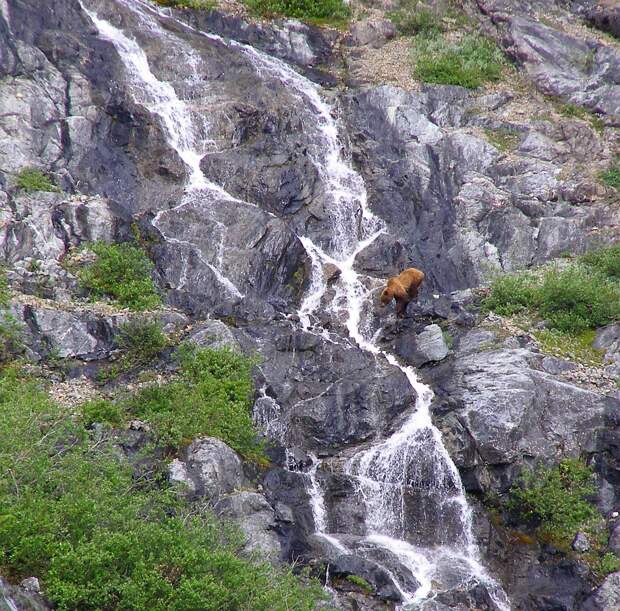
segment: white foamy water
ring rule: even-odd
[[[366,508],[366,544],[387,550],[414,575],[420,586],[409,592],[389,569],[406,607],[433,595],[433,581],[440,581],[447,567],[459,566],[462,573],[461,584],[481,582],[487,585],[500,609],[510,609],[505,596],[482,566],[472,532],[472,520],[458,472],[444,446],[430,415],[431,389],[418,380],[415,369],[401,365],[394,356],[380,349],[375,342],[368,314],[374,307],[369,279],[361,278],[354,268],[356,257],[386,230],[382,221],[370,212],[363,180],[344,155],[334,110],[323,101],[319,87],[282,62],[245,45],[203,32],[177,22],[184,27],[210,39],[237,49],[246,56],[261,77],[280,82],[304,109],[304,130],[309,134],[312,145],[309,154],[326,189],[325,209],[330,221],[331,234],[325,243],[317,244],[308,236],[299,236],[313,264],[309,290],[300,307],[299,316],[303,328],[325,335],[325,330],[314,326],[315,314],[322,307],[337,321],[344,321],[349,337],[363,350],[399,369],[405,374],[412,388],[412,412],[397,432],[355,455],[347,462],[346,471],[358,484],[359,498]],[[128,80],[133,84],[135,100],[159,117],[169,143],[188,167],[187,199],[171,210],[159,212],[153,223],[157,227],[165,217],[199,201],[222,201],[245,205],[205,177],[199,162],[212,144],[205,136],[208,127],[204,121],[196,119],[188,105],[179,98],[171,84],[158,79],[151,70],[146,54],[136,41],[92,12],[87,11],[102,36],[114,44],[126,68]],[[456,536],[450,541],[443,541],[440,532],[433,546],[415,545],[409,541],[405,494],[411,488],[422,490],[434,505],[434,513],[451,519]],[[342,553],[349,551],[329,529],[328,514],[317,473],[322,461],[312,456],[313,464],[307,476],[307,488],[317,533]],[[241,296],[239,289],[220,272],[227,229],[221,224],[220,246],[215,261],[207,260],[191,242],[165,236],[167,240],[196,250],[221,283],[235,295]],[[157,21],[159,10],[139,0],[116,0],[139,15],[152,35],[172,36],[162,30]],[[278,436],[285,434],[278,426],[279,406],[265,395],[262,410],[267,430]],[[333,296],[328,298],[323,266],[329,263],[340,269]],[[200,62],[188,44],[188,61]],[[192,282],[187,273],[182,282]]]

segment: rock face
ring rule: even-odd
[[[169,331],[192,325],[185,339],[208,348],[227,347],[256,355],[254,421],[269,441],[270,468],[260,476],[261,493],[236,452],[217,439],[196,439],[170,467],[170,479],[241,526],[247,537],[246,551],[274,560],[302,560],[340,589],[339,609],[384,609],[426,585],[434,595],[422,609],[503,608],[498,584],[475,574],[462,556],[440,555],[456,541],[470,555],[475,535],[490,571],[502,581],[515,610],[615,608],[616,573],[594,592],[583,567],[555,549],[515,544],[479,511],[471,534],[461,488],[476,496],[505,493],[525,466],[556,463],[563,456],[585,456],[597,469],[600,508],[611,516],[620,501],[620,398],[575,381],[576,363],[541,354],[532,338],[478,323],[473,290],[495,273],[533,266],[620,238],[617,196],[595,178],[613,159],[620,104],[620,55],[617,44],[569,27],[579,13],[600,29],[615,32],[615,8],[604,2],[554,2],[554,20],[538,18],[550,3],[478,0],[467,5],[484,30],[496,38],[534,87],[525,94],[503,82],[490,91],[424,84],[412,92],[392,85],[339,87],[360,48],[387,48],[396,31],[383,17],[356,22],[345,35],[291,21],[257,23],[223,12],[168,11],[127,0],[6,1],[0,4],[0,254],[15,292],[10,310],[22,325],[29,358],[44,362],[53,355],[94,365],[114,354],[116,332],[128,314],[85,304],[67,258],[74,248],[95,240],[141,239],[156,264],[156,279],[169,307],[156,314]],[[403,321],[375,305],[384,279],[412,265],[425,270],[426,281]],[[47,172],[63,191],[29,192],[16,188],[18,172],[29,165]],[[618,324],[597,332],[609,377],[619,372]],[[412,368],[436,391],[428,420],[422,411],[430,397]],[[567,118],[555,108],[561,101],[586,110]],[[349,585],[352,574],[369,581],[372,594]],[[386,533],[405,538],[396,549],[383,537]],[[402,502],[373,505],[365,495]],[[372,3],[372,11],[396,6],[388,0]],[[138,422],[129,437],[144,438]],[[508,132],[510,146],[495,138]],[[560,99],[551,102],[533,89]],[[618,548],[615,530],[609,548]]]

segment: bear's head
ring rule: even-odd
[[[381,304],[385,306],[389,304],[392,300],[393,298],[393,294],[390,288],[386,287],[387,288],[384,288],[380,295],[380,300]]]

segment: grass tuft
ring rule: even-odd
[[[419,36],[414,40],[413,51],[413,57],[415,64],[415,75],[421,80],[428,83],[456,85],[471,89],[477,88],[487,82],[492,82],[500,80],[505,64],[504,56],[498,46],[491,40],[475,34],[467,34],[459,42],[451,42],[443,36]]]
[[[34,192],[38,191],[51,192],[59,192],[60,190],[58,186],[47,176],[40,170],[35,168],[34,168],[26,168],[21,170],[17,176],[16,184],[17,188],[26,192]]]
[[[341,0],[244,0],[245,4],[257,15],[265,18],[282,17],[289,17],[305,21],[323,24],[341,25],[347,22],[351,15],[350,8]]]

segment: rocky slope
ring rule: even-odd
[[[392,550],[367,543],[369,510],[356,479],[355,457],[401,431],[422,393],[379,349],[414,367],[436,394],[429,409],[474,510],[474,533],[485,569],[473,582],[470,556],[436,570],[433,598],[415,601],[423,609],[501,608],[500,582],[514,609],[617,609],[617,572],[598,585],[580,559],[538,541],[519,542],[483,506],[491,496],[505,494],[525,465],[553,464],[565,456],[583,456],[596,467],[599,505],[619,554],[620,458],[619,325],[598,331],[598,345],[606,351],[606,366],[592,369],[543,353],[534,337],[500,319],[479,315],[473,291],[494,272],[525,268],[620,239],[620,210],[617,192],[597,179],[617,155],[620,118],[620,44],[603,32],[618,35],[618,9],[608,2],[467,1],[462,10],[501,45],[513,62],[501,83],[475,90],[415,82],[400,39],[383,14],[394,2],[365,2],[347,33],[290,22],[259,23],[229,7],[207,13],[159,11],[141,0],[52,0],[7,0],[0,5],[0,249],[13,292],[11,310],[23,325],[27,356],[44,368],[61,358],[67,363],[57,395],[67,401],[137,381],[126,378],[97,387],[97,374],[117,353],[116,331],[132,314],[83,300],[69,261],[77,246],[96,240],[123,240],[139,233],[156,265],[156,279],[167,304],[155,314],[167,332],[205,345],[228,346],[257,354],[255,419],[274,443],[271,468],[257,475],[219,440],[195,440],[171,466],[171,479],[187,482],[196,498],[206,497],[221,514],[237,519],[248,536],[248,547],[275,559],[307,561],[323,579],[329,563],[337,608],[392,608],[420,585],[420,576]],[[419,436],[406,464],[400,540],[431,550],[464,536],[458,482],[445,462],[441,487],[424,455],[432,442]],[[384,278],[413,264],[428,276],[418,304],[411,304],[404,322],[376,306],[376,292]],[[15,186],[19,171],[30,165],[51,173],[63,191],[24,193]],[[357,339],[349,315],[355,304],[377,350]],[[321,278],[321,261],[306,239],[337,262]],[[345,580],[349,574],[364,577],[374,589],[373,597]],[[501,146],[493,135],[512,133],[511,146]],[[347,273],[355,271],[358,293],[352,297]],[[372,233],[372,214],[380,220],[381,234]],[[396,62],[385,77],[378,62]],[[566,116],[566,105],[587,111]]]

